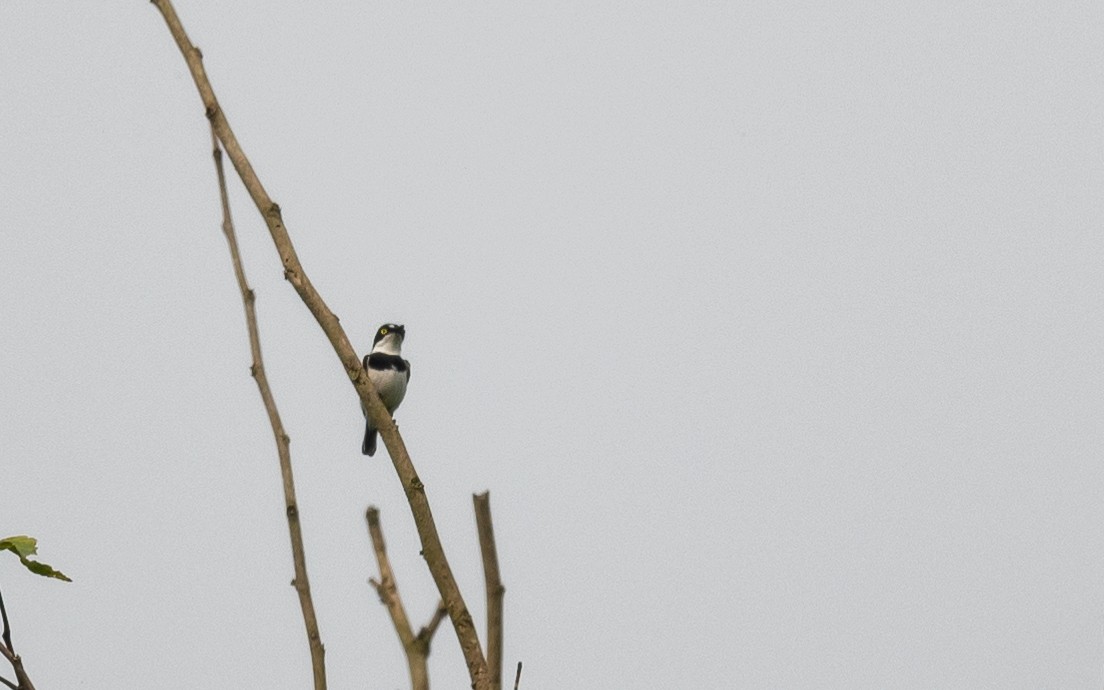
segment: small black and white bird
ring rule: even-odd
[[[404,325],[390,324],[381,325],[375,336],[371,352],[363,358],[363,364],[376,391],[389,412],[393,414],[403,400],[411,373],[410,363],[401,357],[401,348],[405,335]],[[368,456],[374,456],[377,444],[377,429],[373,427],[371,420],[365,410],[366,428],[361,452]]]

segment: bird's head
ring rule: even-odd
[[[405,336],[405,329],[403,325],[388,323],[379,327],[374,338],[372,351],[398,355],[401,351],[401,346]]]

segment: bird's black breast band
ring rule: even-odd
[[[379,352],[375,352],[369,354],[366,358],[365,367],[376,370],[394,370],[400,372],[404,372],[408,370],[408,366],[405,360],[401,356]]]

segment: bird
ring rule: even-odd
[[[371,351],[363,359],[363,365],[376,391],[389,413],[393,414],[404,399],[411,372],[410,363],[401,357],[401,347],[405,337],[405,327],[400,324],[387,323],[380,326],[375,335]],[[377,446],[377,432],[362,402],[362,409],[365,414],[366,426],[362,449],[364,455],[373,456]]]

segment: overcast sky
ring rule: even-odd
[[[382,322],[404,322],[413,377],[398,418],[464,594],[478,622],[485,612],[471,493],[490,489],[506,596],[506,676],[524,660],[523,688],[1099,688],[1104,680],[1104,81],[1104,10],[1099,3],[292,2],[180,0],[177,6],[238,137],[283,215],[307,272],[362,352]],[[140,1],[0,4],[0,533],[37,535],[43,559],[71,575],[72,585],[34,577],[0,553],[0,579],[19,650],[38,688],[309,688],[309,656],[296,599],[275,447],[252,378],[243,315],[223,237],[204,109],[158,11]],[[362,512],[378,504],[402,594],[416,626],[427,621],[437,600],[397,478],[385,455],[360,456],[362,421],[355,393],[314,321],[286,281],[262,221],[234,178],[234,213],[258,310],[269,376],[291,439],[312,586],[333,690],[406,688],[406,667],[389,619],[366,580],[376,574]],[[454,632],[441,627],[429,668],[436,690],[469,686]]]

